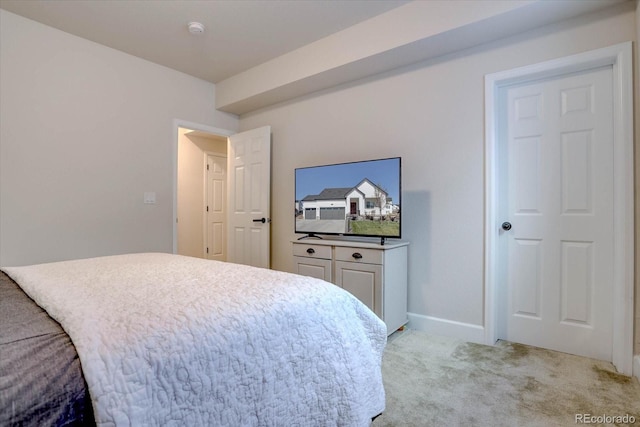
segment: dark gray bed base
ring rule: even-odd
[[[30,299],[11,278],[0,270],[0,426],[76,426],[95,425],[90,398],[77,353],[69,337],[57,322],[50,318],[47,313]]]

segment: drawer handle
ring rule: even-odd
[[[312,248],[309,248],[305,251],[309,254],[314,254],[315,252],[316,251]]]
[[[362,255],[360,253],[356,252],[357,253],[353,253],[352,256],[353,258],[357,259],[361,259],[362,257]]]

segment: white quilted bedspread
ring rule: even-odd
[[[97,424],[105,426],[179,425],[184,426],[365,426],[384,409],[384,393],[381,375],[381,359],[386,340],[385,324],[354,297],[336,286],[316,279],[270,270],[166,254],[150,253],[115,256],[2,269],[10,276],[68,332],[77,349],[92,399]]]

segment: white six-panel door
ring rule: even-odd
[[[507,249],[500,262],[502,272],[505,314],[501,337],[508,340],[611,361],[612,353],[613,213],[613,125],[612,74],[611,66],[569,76],[507,88],[507,104],[506,143],[501,154],[502,170],[508,173],[500,179],[502,221],[510,223],[511,229],[501,231],[501,246]]]
[[[228,152],[228,187],[229,195],[228,248],[227,261],[266,268],[270,268],[270,170],[271,130],[269,126],[256,129],[229,136]]]
[[[221,155],[209,154],[207,156],[207,171],[206,169],[207,183],[206,187],[207,195],[205,214],[206,220],[205,232],[206,234],[206,241],[205,257],[209,259],[221,261],[226,261],[226,248],[227,184],[227,158]]]

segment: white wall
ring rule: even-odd
[[[291,240],[295,238],[290,208],[294,195],[293,183],[294,167],[385,157],[402,156],[403,168],[402,232],[404,240],[409,240],[409,311],[434,332],[456,330],[467,337],[482,336],[484,293],[483,287],[484,135],[484,75],[496,72],[636,39],[635,3],[627,2],[611,9],[428,61],[244,115],[240,119],[241,130],[271,124],[273,136],[272,267],[292,272]]]
[[[236,116],[215,111],[215,85],[0,10],[0,265],[14,265],[137,251],[172,251],[174,118],[233,131],[239,126]],[[157,192],[156,205],[144,205],[143,194],[147,191]]]

